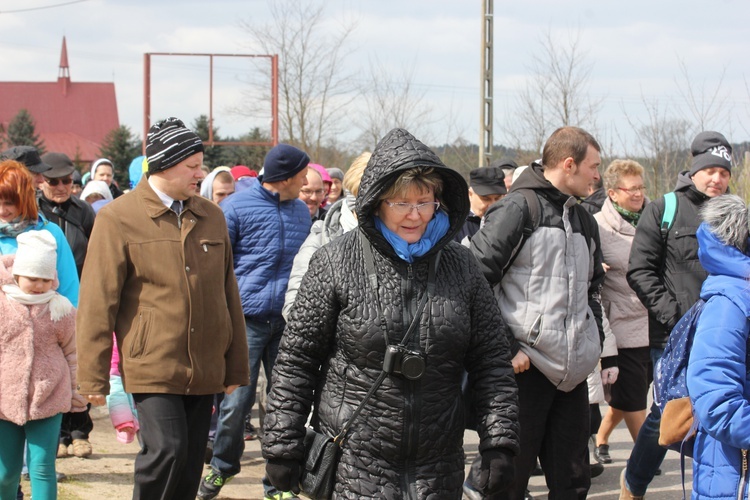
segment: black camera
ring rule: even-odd
[[[410,380],[418,380],[423,376],[425,369],[425,362],[423,352],[408,350],[404,345],[388,345],[385,352],[383,367],[383,372],[401,375]]]

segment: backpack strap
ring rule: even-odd
[[[669,231],[674,221],[677,208],[677,197],[675,192],[669,192],[664,195],[665,205],[660,228],[662,239],[666,240]]]
[[[529,238],[534,231],[540,226],[541,208],[536,192],[531,189],[523,188],[518,190],[525,198],[529,216],[525,218],[525,222],[523,235],[523,241]]]
[[[541,205],[536,193],[534,190],[526,188],[520,188],[515,190],[523,195],[526,202],[523,208],[524,227],[521,239],[518,245],[514,248],[513,253],[503,270],[503,273],[509,269],[515,260],[522,247],[540,225],[541,213]]]

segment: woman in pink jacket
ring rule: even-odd
[[[2,441],[0,448],[0,498],[15,498],[23,464],[24,439],[28,442],[28,464],[34,500],[57,499],[55,461],[62,413],[86,409],[86,401],[75,392],[76,351],[74,334],[75,330],[75,309],[70,301],[53,290],[57,284],[56,276],[57,246],[55,239],[49,231],[28,231],[17,236],[18,252],[15,256],[3,256],[0,263],[0,434]]]

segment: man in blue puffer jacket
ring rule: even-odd
[[[202,481],[198,495],[202,500],[215,498],[225,483],[240,471],[240,459],[244,450],[243,432],[245,419],[254,404],[261,362],[269,381],[285,324],[281,311],[294,258],[310,231],[311,221],[308,209],[304,202],[298,199],[300,189],[307,183],[306,177],[310,158],[303,151],[285,144],[280,144],[270,150],[265,159],[263,173],[249,189],[236,193],[222,204],[227,223],[234,259],[234,269],[237,277],[245,319],[250,363],[250,385],[239,388],[230,395],[225,396],[220,406],[219,419],[214,440],[210,472]],[[263,479],[267,496],[272,496],[272,486]]]

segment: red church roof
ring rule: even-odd
[[[72,82],[69,75],[67,51],[64,37],[59,76],[57,82],[0,82],[0,123],[7,129],[9,123],[21,109],[26,109],[31,115],[35,123],[35,130],[42,140],[47,151],[63,152],[72,159],[90,163],[100,157],[99,150],[107,134],[119,125],[114,83]]]

